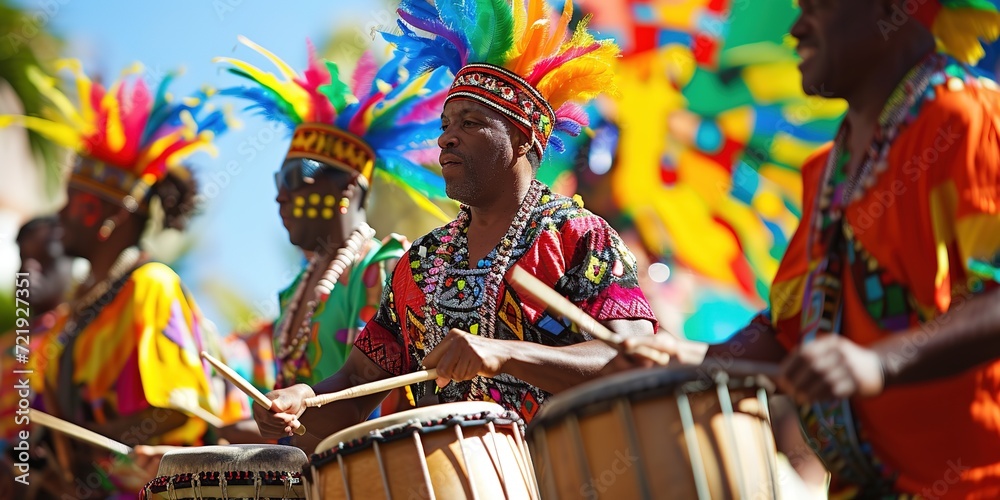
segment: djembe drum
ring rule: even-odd
[[[181,448],[164,453],[158,469],[158,477],[147,484],[142,492],[142,499],[306,499],[306,487],[301,477],[301,470],[309,463],[304,451],[294,447],[277,445],[230,445]]]
[[[631,371],[582,385],[549,400],[529,426],[527,435],[542,498],[599,498],[770,499],[779,496],[775,445],[769,421],[767,395],[774,387],[760,374],[764,367],[750,363],[735,363],[727,370],[704,367],[663,368]]]
[[[446,499],[537,498],[531,462],[522,438],[523,425],[518,416],[493,403],[464,402],[431,406],[397,413],[357,425],[330,436],[318,445],[310,463],[310,496],[327,500],[341,499],[438,498]]]

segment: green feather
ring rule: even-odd
[[[339,69],[336,64],[330,61],[326,61],[325,63],[331,78],[331,83],[319,87],[318,91],[327,97],[339,116],[340,112],[341,113],[348,103],[347,96],[352,95],[349,86],[341,81],[339,77]]]
[[[499,66],[506,62],[504,56],[514,44],[514,21],[512,11],[507,0],[475,0],[478,4],[476,8],[475,35],[472,39],[473,52],[476,56],[475,60]]]

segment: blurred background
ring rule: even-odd
[[[812,150],[832,137],[846,104],[840,101],[806,96],[801,91],[793,40],[786,34],[797,13],[792,0],[577,0],[576,21],[587,15],[602,38],[614,38],[623,49],[619,95],[601,99],[589,108],[592,130],[568,142],[565,154],[548,153],[539,176],[563,194],[580,193],[589,209],[607,218],[637,255],[644,289],[664,327],[693,339],[714,342],[724,339],[765,306],[769,283],[801,214],[799,167]],[[366,49],[384,59],[388,51],[376,30],[394,28],[396,2],[389,0],[338,2],[305,0],[281,6],[261,0],[231,0],[152,2],[53,0],[0,0],[0,113],[38,114],[43,101],[25,79],[25,68],[33,64],[50,73],[57,57],[79,57],[88,73],[110,81],[135,60],[145,64],[144,80],[153,88],[169,71],[184,70],[171,87],[180,94],[207,85],[222,87],[241,83],[211,62],[214,56],[235,56],[268,67],[236,39],[241,34],[272,51],[295,68],[305,67],[307,38],[348,73]],[[147,245],[156,258],[173,266],[207,315],[223,331],[246,330],[277,315],[276,291],[287,286],[301,268],[301,254],[289,244],[278,215],[272,173],[280,164],[290,141],[288,134],[260,118],[239,113],[242,126],[220,139],[216,158],[203,153],[192,159],[202,192],[201,214],[185,234],[163,232]],[[20,226],[34,217],[56,212],[64,202],[64,177],[72,158],[21,129],[0,129],[0,276],[12,276],[19,266],[15,237]],[[382,237],[394,231],[414,239],[442,222],[410,208],[402,192],[374,188],[374,226]],[[0,332],[11,328],[13,279],[0,281]],[[980,66],[995,73],[998,50],[994,45]]]

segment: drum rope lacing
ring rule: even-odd
[[[252,485],[259,489],[264,486],[285,486],[288,491],[293,486],[301,483],[301,472],[295,471],[202,471],[194,473],[183,473],[170,476],[161,476],[153,479],[144,488],[147,494],[167,492],[172,495],[178,489],[194,489],[200,493],[201,489],[207,487],[221,487],[224,491],[228,485],[239,486],[247,486]]]
[[[319,466],[334,461],[339,457],[367,449],[375,443],[385,443],[409,437],[414,433],[426,434],[445,430],[454,426],[469,427],[486,425],[490,423],[502,426],[515,426],[521,433],[523,428],[523,420],[513,411],[496,412],[490,411],[468,414],[451,415],[429,420],[419,420],[415,419],[383,429],[377,429],[372,431],[366,436],[354,439],[348,442],[341,442],[329,449],[311,455],[311,466]]]

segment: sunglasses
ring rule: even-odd
[[[274,174],[275,184],[278,190],[285,189],[289,191],[294,191],[313,184],[319,173],[326,165],[311,159],[302,159],[300,162],[283,168]]]

